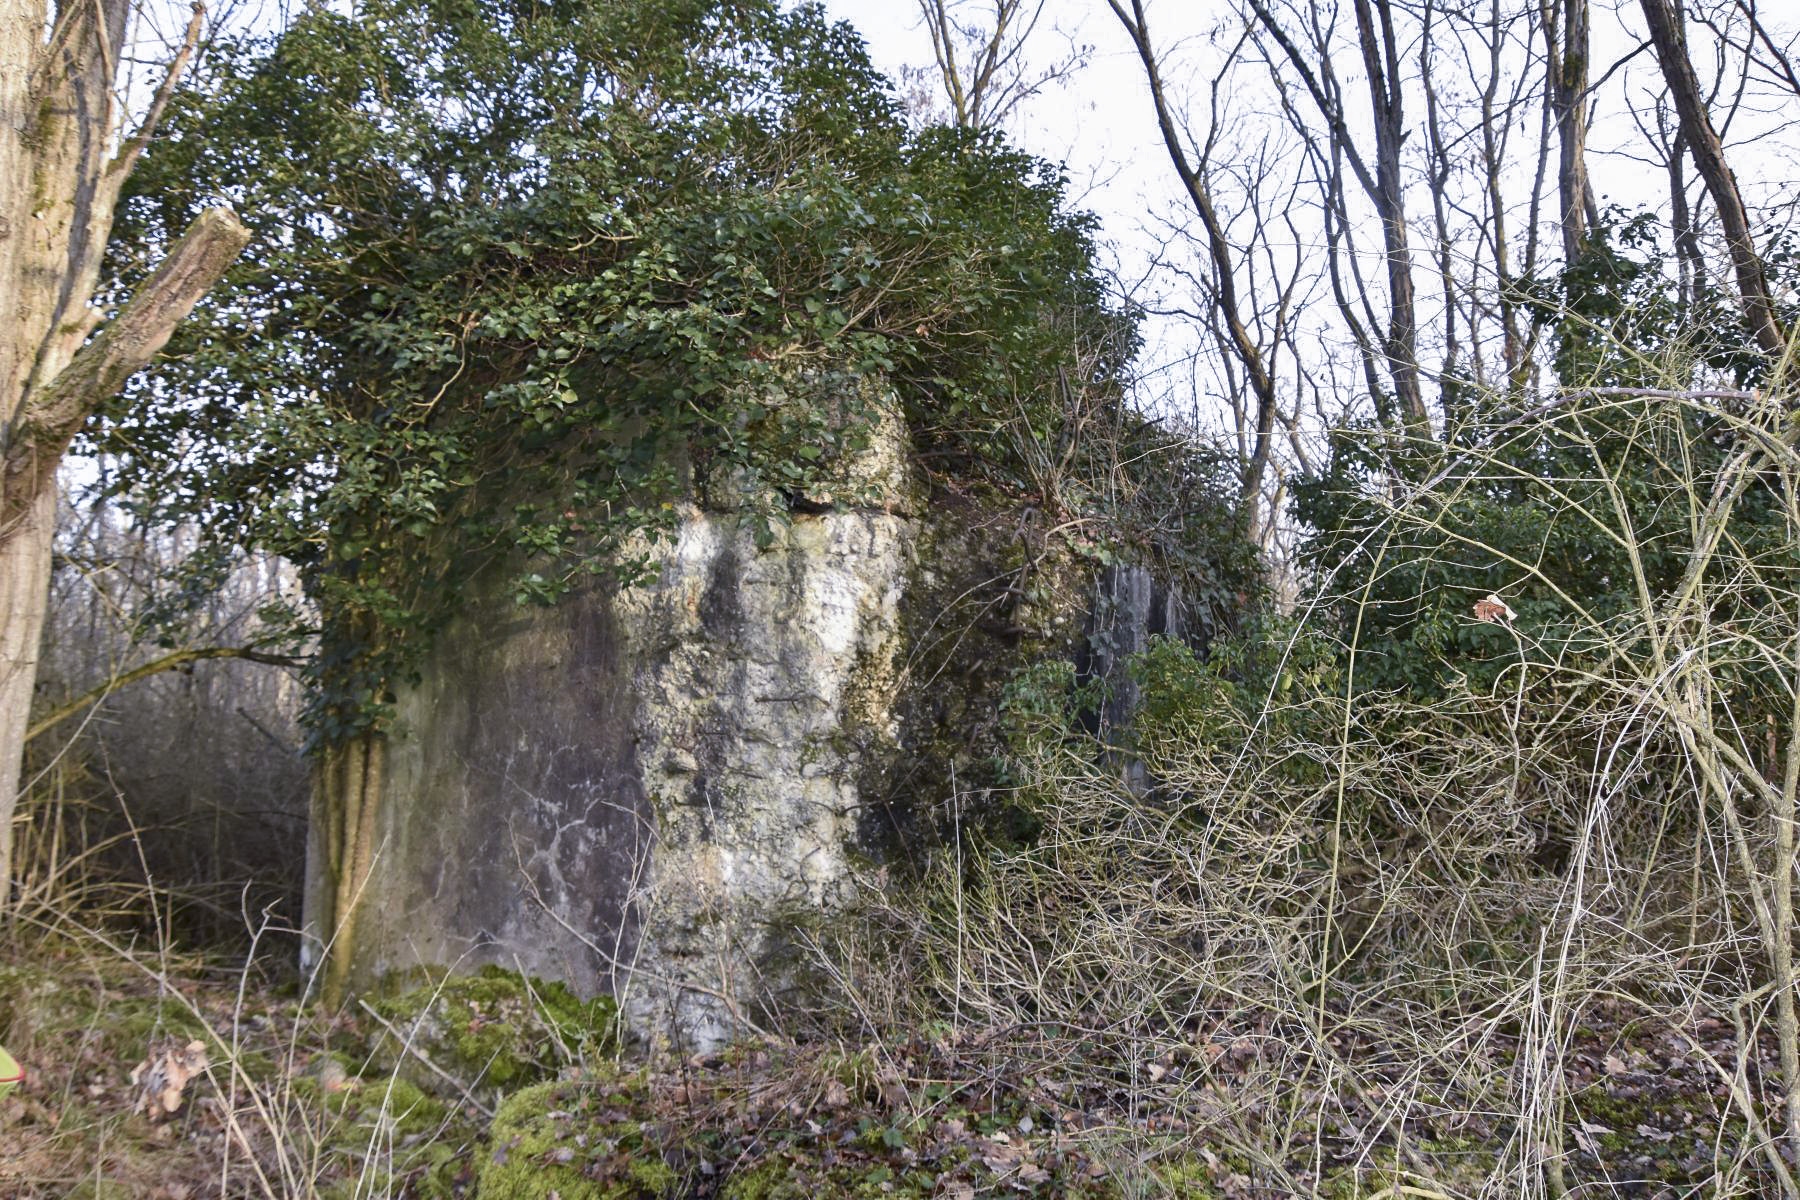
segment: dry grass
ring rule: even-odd
[[[1640,512],[1603,459],[1553,516],[1625,549],[1637,603],[1594,616],[1552,566],[1495,546],[1456,546],[1510,560],[1517,594],[1552,599],[1565,623],[1552,644],[1526,621],[1512,626],[1518,660],[1489,691],[1464,688],[1426,705],[1354,687],[1366,591],[1326,599],[1349,628],[1330,687],[1270,692],[1250,707],[1213,702],[1202,686],[1136,746],[1158,784],[1147,798],[1128,786],[1118,760],[1051,715],[1016,738],[1023,802],[1043,823],[1030,848],[971,847],[904,900],[872,894],[864,919],[818,951],[873,1027],[937,1020],[968,1028],[1050,1030],[1072,1043],[1103,1043],[1129,1068],[1122,1087],[1169,1105],[1201,1145],[1230,1146],[1250,1185],[1281,1195],[1319,1194],[1344,1171],[1398,1170],[1385,1196],[1800,1195],[1800,1050],[1793,951],[1796,791],[1800,778],[1800,455],[1787,406],[1759,396],[1598,391],[1575,394],[1481,435],[1423,486],[1394,495],[1368,536],[1375,561],[1467,535],[1443,517],[1453,489],[1517,470],[1511,449],[1529,441],[1579,448],[1597,426],[1624,430],[1634,470],[1656,473],[1659,503],[1677,506],[1681,544],[1639,542]],[[1285,662],[1327,632],[1320,605],[1263,652]],[[1753,501],[1771,514],[1779,549],[1742,537],[1738,514]],[[1722,468],[1702,472],[1697,435],[1729,440]],[[1650,555],[1680,560],[1674,589],[1657,585]]]

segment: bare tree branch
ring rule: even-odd
[[[1701,94],[1690,57],[1681,18],[1669,0],[1640,0],[1661,70],[1680,120],[1683,136],[1719,213],[1738,279],[1740,300],[1758,346],[1771,357],[1780,357],[1786,349],[1786,335],[1776,317],[1763,260],[1755,244],[1746,207],[1725,158],[1724,149]]]
[[[249,240],[249,232],[227,208],[214,208],[204,211],[114,319],[45,386],[27,398],[23,414],[0,460],[0,514],[22,513],[48,487],[66,449],[95,407],[156,356],[178,325],[235,260]],[[0,540],[5,538],[11,525],[0,525]]]

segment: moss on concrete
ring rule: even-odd
[[[491,965],[469,976],[448,976],[440,971],[418,970],[391,978],[385,989],[389,994],[373,1005],[392,1030],[377,1029],[373,1035],[376,1063],[396,1070],[413,1083],[442,1096],[450,1086],[395,1039],[397,1034],[437,1067],[472,1088],[505,1092],[551,1077],[564,1068],[610,1051],[617,1036],[616,1004],[607,996],[584,1002],[562,983],[529,978]]]

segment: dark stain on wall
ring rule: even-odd
[[[418,697],[430,712],[415,734],[401,733],[391,752],[416,782],[387,806],[385,825],[395,870],[381,873],[363,961],[377,974],[416,965],[452,965],[462,972],[488,962],[568,981],[587,994],[616,991],[637,944],[642,921],[636,888],[646,876],[654,843],[654,819],[642,786],[636,751],[637,702],[606,589],[595,587],[550,608],[520,609],[504,598],[474,605],[466,628],[446,637],[423,674],[432,686]]]

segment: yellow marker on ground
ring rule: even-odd
[[[17,1062],[4,1048],[0,1048],[0,1098],[3,1098],[12,1091],[23,1078],[23,1070]]]

